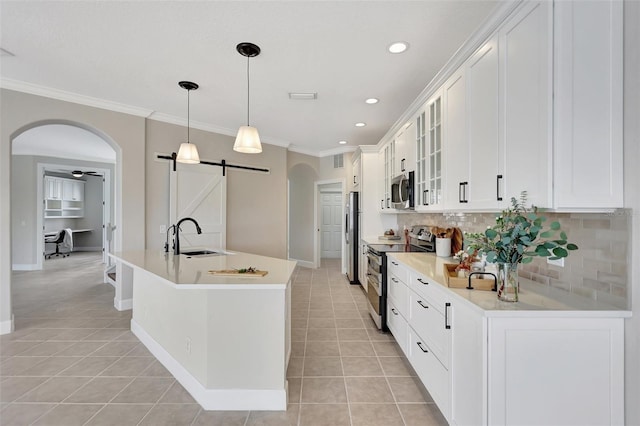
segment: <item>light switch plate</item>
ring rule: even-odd
[[[564,267],[564,258],[561,258],[556,260],[552,260],[549,258],[547,258],[547,263],[551,265],[562,267]]]

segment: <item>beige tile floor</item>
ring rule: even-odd
[[[359,286],[350,286],[340,272],[338,260],[324,260],[320,269],[298,268],[295,273],[292,300],[292,353],[288,374],[290,394],[287,412],[205,412],[155,359],[129,330],[131,311],[119,312],[113,308],[114,289],[102,281],[102,265],[97,254],[75,253],[69,258],[47,260],[43,271],[13,273],[13,299],[16,332],[0,337],[0,425],[251,425],[352,426],[439,425],[446,422],[409,365],[390,334],[378,332],[367,314],[365,296]]]

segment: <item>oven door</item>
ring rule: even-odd
[[[368,291],[367,296],[370,306],[373,310],[379,317],[381,314],[380,306],[381,300],[381,291],[380,284],[375,275],[369,274],[367,277],[367,281]]]

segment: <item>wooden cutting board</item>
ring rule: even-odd
[[[240,272],[237,270],[232,269],[230,270],[209,270],[208,273],[210,274],[222,276],[230,276],[239,277],[243,276],[254,277],[263,277],[267,275],[268,271],[257,270],[253,272]]]
[[[458,251],[462,250],[463,244],[463,236],[462,232],[459,228],[455,227],[457,228],[453,228],[453,232],[451,245],[452,251],[452,255],[455,255]]]

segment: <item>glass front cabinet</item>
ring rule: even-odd
[[[416,152],[417,156],[416,197],[416,210],[424,210],[443,209],[442,150],[442,97],[439,91],[426,103],[424,110],[416,117]]]

